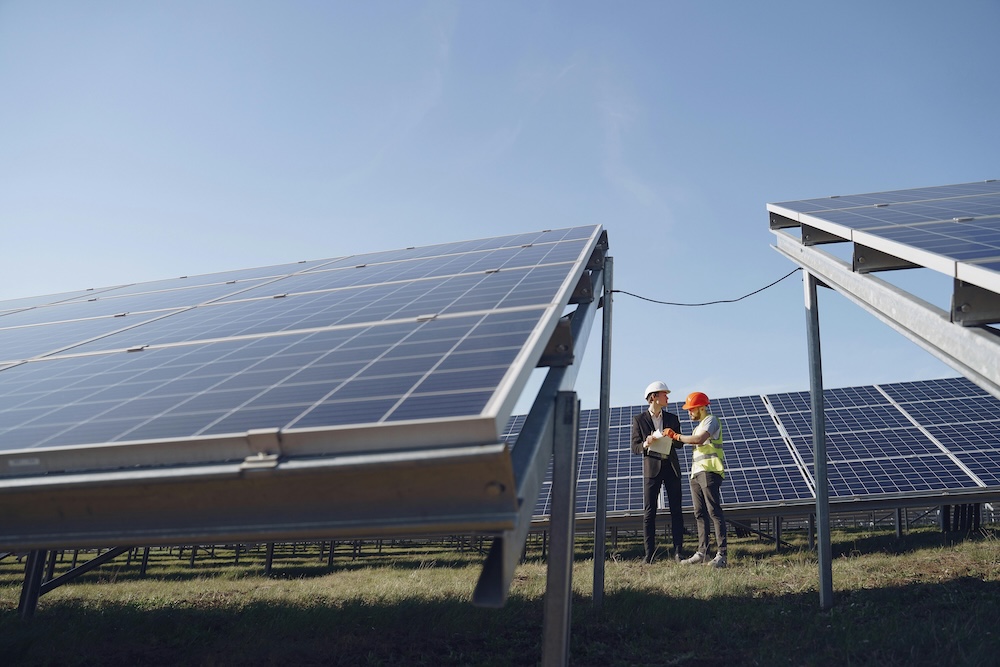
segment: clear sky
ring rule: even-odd
[[[700,302],[741,297],[796,268],[772,248],[765,203],[1000,178],[1000,76],[997,45],[1000,5],[996,0],[787,2],[569,2],[359,2],[237,1],[89,2],[0,0],[0,299],[560,227],[601,224],[608,230],[617,288],[667,302]],[[696,389],[718,397],[808,389],[802,279],[798,274],[740,303],[700,307],[661,306],[618,294],[614,302],[612,405],[639,403],[649,381],[664,379],[678,398]],[[819,295],[825,384],[834,387],[952,376],[956,373],[834,292]],[[598,407],[600,332],[594,329],[577,385],[584,408]],[[946,309],[948,279],[914,273],[898,279]]]

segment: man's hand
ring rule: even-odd
[[[673,429],[667,428],[664,432],[665,437],[667,437],[673,440],[679,440],[680,434],[676,433]]]

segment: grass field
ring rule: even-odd
[[[518,567],[507,604],[501,609],[477,609],[469,601],[484,559],[481,551],[442,541],[363,545],[361,555],[340,544],[330,568],[318,545],[279,548],[270,576],[264,576],[264,549],[242,554],[236,565],[232,548],[200,553],[192,567],[188,552],[153,548],[146,577],[139,577],[139,560],[121,557],[41,597],[34,619],[22,620],[17,612],[24,565],[10,556],[0,561],[0,665],[531,665],[540,664],[546,568],[537,541],[530,541],[525,563]],[[774,543],[730,536],[730,567],[724,571],[669,562],[641,563],[641,538],[630,534],[608,549],[604,605],[597,611],[592,603],[592,545],[586,537],[577,538],[570,663],[583,666],[648,665],[1000,665],[1000,540],[995,526],[971,535],[945,535],[932,528],[911,531],[898,539],[893,532],[850,530],[833,532],[834,609],[819,610],[817,555],[805,547],[806,535],[784,533],[792,547],[775,552]],[[56,568],[56,576],[69,568],[69,553]]]

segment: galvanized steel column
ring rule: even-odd
[[[605,257],[603,304],[602,352],[597,463],[597,493],[594,535],[594,560],[593,603],[595,609],[600,610],[603,605],[605,573],[605,542],[607,503],[609,434],[610,424],[611,337],[612,325],[613,257]]]
[[[829,499],[827,475],[827,464],[824,405],[817,291],[817,278],[806,270],[804,282],[810,381],[810,388],[816,492],[816,514],[818,530],[818,546],[820,607],[825,611],[833,606],[832,568],[832,555],[830,531]]]
[[[568,664],[572,592],[572,572],[574,552],[576,478],[579,407],[576,392],[561,391],[556,394],[553,430],[552,507],[550,516],[551,548],[548,560],[546,590],[544,602],[543,663],[546,667]]]

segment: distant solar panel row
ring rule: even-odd
[[[890,496],[991,487],[1000,495],[1000,402],[964,378],[831,389],[824,391],[830,499],[846,499]],[[814,501],[812,426],[808,392],[714,399],[710,410],[722,420],[727,473],[722,492],[727,506],[763,506],[783,502]],[[639,405],[611,409],[607,512],[638,516],[642,510],[642,458],[631,454],[629,443],[632,416],[646,407]],[[598,410],[581,411],[577,512],[596,512],[596,465]],[[549,515],[551,483],[549,476],[536,503],[535,516],[541,520]],[[681,417],[682,431],[689,434],[693,427],[678,403],[667,408]],[[680,449],[682,470],[690,471],[690,446]],[[515,418],[508,427],[508,438],[515,438],[521,423]],[[686,483],[682,486],[684,507],[692,506]]]

